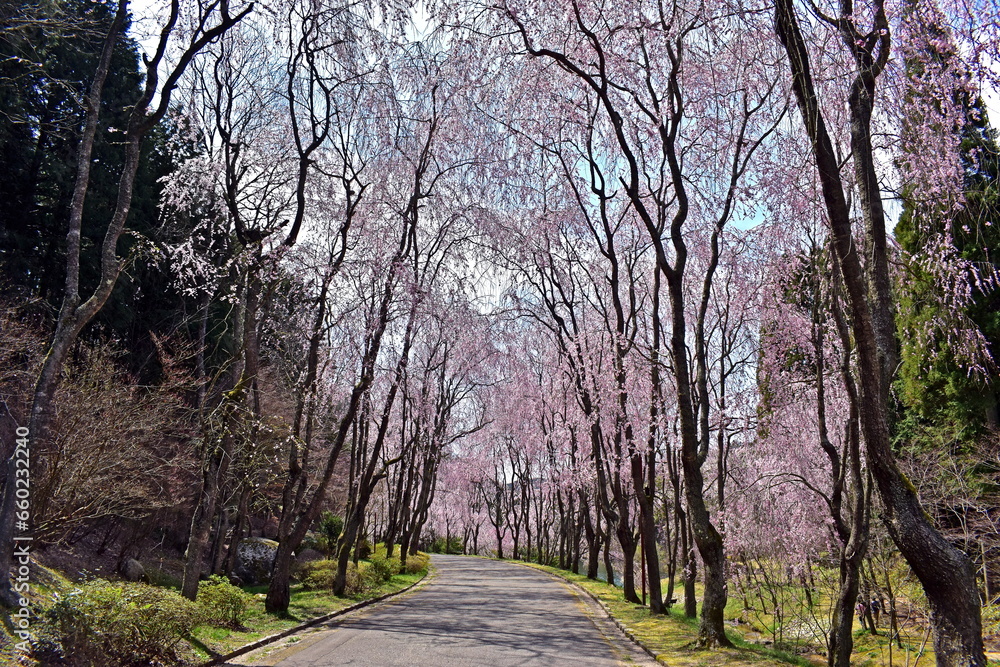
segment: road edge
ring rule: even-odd
[[[251,652],[312,627],[383,601],[396,597],[410,591],[416,587],[429,582],[436,573],[432,571],[430,564],[427,571],[421,579],[400,590],[365,600],[335,611],[309,620],[301,624],[274,634],[264,637],[224,655],[217,656],[206,662],[200,663],[198,667],[210,667],[223,664],[235,658]]]
[[[502,560],[505,562],[523,566],[548,575],[560,581],[569,586],[574,590],[587,596],[596,603],[610,621],[634,644],[641,649],[655,661],[660,664],[668,664],[651,649],[640,641],[632,630],[612,614],[610,610],[603,601],[589,591],[570,580],[558,574],[535,566],[531,563],[507,560]]]

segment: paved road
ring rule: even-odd
[[[282,667],[325,667],[334,665],[460,667],[486,666],[495,667],[586,667],[657,664],[628,641],[597,611],[594,602],[544,573],[513,564],[459,556],[433,556],[438,573],[433,581],[411,594],[363,612],[328,629],[305,637],[294,645],[269,655],[265,663]]]

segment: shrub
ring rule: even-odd
[[[352,597],[357,597],[362,596],[372,591],[380,586],[383,580],[368,563],[361,563],[357,566],[353,562],[349,563],[346,575],[345,596]]]
[[[991,604],[987,604],[982,607],[983,626],[985,635],[996,635],[1000,634],[1000,601],[995,601]]]
[[[389,581],[394,575],[400,572],[401,565],[398,557],[387,557],[383,549],[381,553],[377,550],[371,555],[370,560],[371,566],[375,577],[381,582]]]
[[[361,563],[360,568],[350,561],[346,574],[345,596],[352,597],[362,596],[381,585],[383,578],[369,563]],[[303,587],[308,590],[332,590],[337,568],[336,560],[318,560],[307,563],[302,566],[301,574]]]
[[[307,549],[312,549],[320,552],[327,553],[327,546],[326,539],[322,534],[311,531],[307,532],[300,545],[299,552],[303,551]]]
[[[212,625],[228,627],[235,629],[243,627],[243,623],[251,616],[254,597],[248,593],[230,583],[225,577],[214,575],[207,580],[200,582],[197,598],[197,603],[202,611],[204,620]]]
[[[373,550],[371,544],[367,538],[363,538],[358,543],[355,550],[356,555],[359,559],[366,560],[369,558]]]
[[[408,555],[404,569],[406,574],[416,574],[426,570],[429,564],[429,557],[427,553],[419,552],[415,555]]]
[[[332,589],[333,584],[337,568],[337,564],[335,560],[317,560],[302,564],[300,571],[300,579],[303,585],[306,590],[328,590]]]
[[[172,591],[145,584],[96,580],[85,584],[57,602],[47,614],[55,624],[63,655],[72,657],[72,665],[124,665],[173,664],[178,662],[176,646],[198,624],[201,615],[197,605]]]
[[[463,537],[455,535],[448,539],[444,536],[437,537],[430,543],[429,550],[433,553],[458,554],[463,553],[464,545]]]

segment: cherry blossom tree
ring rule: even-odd
[[[256,440],[255,431],[262,418],[259,374],[261,366],[261,328],[278,273],[281,249],[294,244],[305,210],[304,192],[310,173],[310,155],[327,137],[331,123],[330,90],[336,78],[318,71],[314,61],[309,69],[300,64],[308,55],[327,50],[333,20],[345,12],[335,9],[316,15],[300,16],[293,5],[284,20],[248,22],[216,44],[192,81],[192,89],[201,93],[192,111],[202,123],[202,133],[218,160],[219,196],[234,235],[235,259],[231,266],[238,274],[236,331],[239,335],[226,386],[217,397],[221,431],[205,438],[202,490],[192,518],[182,592],[193,599],[202,567],[202,554],[215,518],[221,485],[233,456],[240,421],[247,421],[249,441]],[[275,77],[263,63],[277,56],[270,42],[269,29],[289,39],[285,77]],[[273,240],[288,213],[294,216],[293,228],[277,248]],[[313,106],[304,115],[295,95],[303,85],[312,94]],[[310,139],[302,137],[307,125]],[[294,187],[294,201],[287,191]]]
[[[771,103],[775,82],[766,67],[750,68],[748,62],[766,62],[768,45],[758,40],[717,39],[726,29],[737,29],[733,15],[723,6],[642,5],[617,8],[574,2],[541,6],[504,3],[494,10],[500,33],[510,29],[529,58],[552,65],[552,80],[579,92],[576,108],[591,109],[601,128],[601,156],[613,169],[602,179],[620,190],[633,224],[647,235],[670,302],[670,351],[680,424],[688,512],[705,569],[706,585],[700,634],[704,643],[728,645],[721,619],[725,601],[725,559],[722,537],[711,520],[704,493],[703,465],[708,456],[712,427],[705,320],[720,252],[719,237],[740,202],[740,185],[754,153],[782,116],[782,105]],[[695,139],[708,126],[713,128],[711,148]],[[689,286],[696,261],[701,287],[690,294]],[[713,88],[723,68],[730,83]],[[634,474],[635,484],[643,491],[642,474]],[[696,157],[701,146],[707,149],[702,163]],[[648,522],[650,500],[642,502]],[[755,17],[739,7],[738,16]],[[689,362],[688,344],[695,354]],[[711,109],[727,109],[721,116]]]
[[[803,25],[793,0],[782,0],[774,6],[775,30],[787,53],[787,66],[802,120],[802,128],[810,142],[848,307],[848,320],[858,354],[859,417],[868,466],[885,509],[883,520],[892,538],[923,585],[930,607],[938,664],[984,664],[980,610],[975,577],[967,557],[944,539],[929,521],[912,486],[901,473],[890,447],[889,406],[890,381],[897,365],[888,258],[888,241],[878,162],[872,133],[886,92],[880,86],[893,53],[894,8],[881,1],[808,6],[807,15],[816,22]],[[823,90],[827,97],[819,98],[816,71],[843,73],[847,89]],[[863,245],[868,261],[863,263],[852,220],[851,192],[857,190],[857,209],[863,221]],[[850,171],[844,175],[834,141],[843,133],[849,134]],[[840,49],[829,46],[828,35],[839,41]],[[839,111],[848,109],[846,119]]]
[[[831,610],[829,627],[819,627],[826,638],[829,665],[849,665],[853,646],[853,619],[869,531],[871,487],[861,461],[857,390],[852,359],[852,345],[843,316],[839,283],[828,278],[832,257],[821,230],[808,230],[811,241],[799,254],[789,275],[789,259],[784,252],[774,259],[773,281],[764,308],[760,363],[761,419],[755,444],[738,453],[742,457],[754,457],[754,464],[745,461],[740,474],[751,476],[739,485],[742,502],[734,505],[729,535],[749,572],[758,558],[773,559],[807,568],[821,553],[833,550],[839,557],[839,591]]]
[[[415,222],[410,238],[411,247],[406,268],[400,278],[405,300],[401,339],[395,363],[383,394],[381,409],[377,409],[375,392],[370,390],[359,420],[359,428],[351,449],[352,491],[350,495],[343,533],[338,544],[338,568],[333,590],[337,595],[343,594],[351,551],[362,528],[369,502],[377,485],[387,477],[388,469],[404,459],[403,455],[385,457],[396,400],[408,378],[408,367],[418,329],[434,330],[434,326],[427,322],[431,309],[440,304],[431,295],[461,240],[461,219],[445,207],[433,205],[449,174],[457,165],[446,162],[440,146],[448,137],[441,134],[451,112],[447,93],[441,86],[434,64],[417,59],[399,64],[398,69],[411,68],[422,73],[434,72],[419,79],[408,108],[403,109],[406,87],[400,91],[398,118],[417,118],[416,123],[397,137],[397,148],[403,160],[410,161],[417,185],[406,200],[405,217]],[[423,221],[420,227],[415,227],[418,217]]]

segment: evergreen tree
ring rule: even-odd
[[[941,301],[933,296],[939,287],[934,276],[911,262],[897,288],[898,313],[897,324],[900,333],[901,361],[897,390],[903,412],[897,426],[897,439],[910,440],[935,434],[948,440],[963,440],[973,437],[987,426],[997,427],[997,388],[1000,381],[995,362],[985,364],[986,373],[972,374],[956,358],[953,339],[938,337],[926,341],[906,333],[928,327],[926,323],[943,316]],[[962,130],[962,160],[964,171],[965,205],[954,217],[929,227],[917,221],[911,197],[906,199],[904,211],[894,232],[902,250],[911,255],[919,253],[932,233],[942,233],[945,222],[951,225],[950,233],[959,258],[977,268],[982,275],[991,275],[1000,269],[1000,160],[995,131],[990,127],[982,100],[977,99],[966,106],[966,122]],[[994,358],[1000,347],[1000,293],[988,284],[973,282],[974,290],[963,313],[982,333]]]
[[[54,312],[61,300],[64,283],[66,228],[75,175],[75,164],[83,118],[82,99],[96,66],[103,38],[113,18],[113,6],[81,0],[56,0],[54,4],[36,8],[26,3],[0,2],[0,24],[4,27],[0,48],[0,167],[5,175],[0,185],[0,283],[20,300],[38,297]],[[140,94],[142,80],[136,42],[127,35],[117,42],[102,99],[101,123],[93,150],[94,160],[82,223],[81,288],[91,291],[99,277],[99,249],[117,197],[119,175],[124,156],[121,140],[131,108]],[[132,353],[127,364],[133,372],[148,371],[148,362],[156,356],[149,333],[173,330],[179,305],[166,277],[155,267],[138,260],[121,278],[90,331],[119,338]],[[144,143],[127,228],[141,237],[154,237],[159,215],[160,178],[173,167],[169,152],[165,149],[171,129],[165,123],[151,132]],[[136,236],[128,236],[118,246],[124,255],[134,250]]]
[[[990,126],[985,109],[940,10],[933,1],[908,0],[903,9],[903,32],[909,34],[903,54],[906,74],[906,115],[903,119],[901,168],[908,183],[903,195],[904,210],[894,232],[902,251],[902,273],[897,285],[897,335],[900,347],[900,366],[895,387],[900,404],[896,422],[896,440],[917,445],[970,440],[987,425],[997,425],[997,366],[988,357],[1000,349],[1000,294],[995,292],[1000,236],[996,226],[1000,201],[997,182],[1000,161],[995,132]]]

